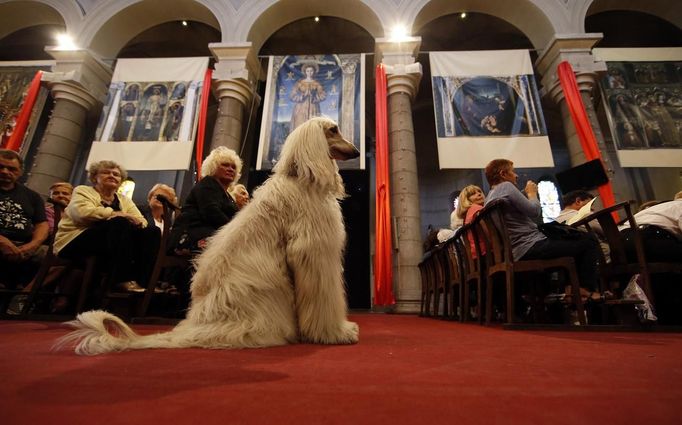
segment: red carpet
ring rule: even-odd
[[[0,422],[7,425],[22,424],[299,424],[571,424],[680,424],[682,416],[682,334],[512,331],[407,316],[358,314],[351,317],[361,325],[361,342],[354,346],[327,346],[301,345],[255,350],[147,350],[81,358],[70,352],[50,352],[51,343],[66,331],[59,324],[32,322],[0,322]],[[141,332],[156,331],[164,327],[135,326]]]

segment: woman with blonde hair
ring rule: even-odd
[[[177,205],[178,200],[174,189],[166,184],[158,183],[153,186],[148,193],[147,197],[149,209],[144,214],[149,226],[154,225],[160,229],[161,233],[163,233],[164,221],[164,214],[163,205],[157,197],[159,195],[164,197],[171,203]]]
[[[117,193],[122,182],[127,176],[126,170],[114,161],[103,160],[90,165],[88,171],[89,179],[94,186],[81,185],[75,188],[70,202],[65,210],[55,235],[54,250],[60,257],[75,260],[94,254],[103,259],[111,281],[118,284],[120,290],[139,292],[145,291],[138,283],[146,284],[149,278],[160,239],[160,235],[156,228],[149,228],[146,221],[131,199]]]
[[[470,224],[481,209],[482,211],[485,200],[485,196],[481,188],[475,185],[468,185],[461,191],[458,199],[458,203],[456,211],[456,215],[463,220],[464,225]],[[468,233],[468,237],[473,257],[476,258],[477,254],[475,247],[475,242],[472,233]],[[485,248],[481,246],[482,253],[485,253]]]
[[[169,249],[177,254],[185,255],[200,251],[205,247],[206,239],[212,235],[221,227],[229,222],[239,209],[237,204],[229,192],[241,175],[242,161],[234,150],[221,146],[212,151],[202,164],[201,173],[202,179],[191,190],[185,201],[180,214],[176,220],[170,238]]]

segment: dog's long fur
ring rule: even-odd
[[[192,301],[186,318],[169,332],[143,336],[138,335],[116,316],[103,311],[92,311],[81,314],[69,324],[76,329],[58,341],[57,346],[74,344],[76,353],[87,355],[132,349],[194,347],[217,348],[267,347],[299,342],[330,344],[345,344],[358,342],[358,325],[346,320],[347,309],[344,290],[342,257],[346,239],[344,225],[338,200],[346,196],[335,159],[347,159],[359,156],[357,149],[340,135],[334,122],[325,118],[314,118],[300,126],[287,138],[280,158],[273,170],[273,174],[255,193],[252,201],[210,239],[207,248],[196,260],[196,271],[191,284]]]

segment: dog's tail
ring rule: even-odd
[[[187,346],[183,342],[184,338],[175,329],[168,332],[141,336],[136,333],[118,317],[105,311],[95,310],[79,314],[75,320],[65,323],[74,328],[72,332],[58,339],[53,348],[57,350],[63,347],[74,345],[76,353],[82,355],[95,355],[110,352],[133,349],[154,348],[175,348]]]

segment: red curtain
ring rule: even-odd
[[[602,157],[597,145],[596,139],[584,106],[575,77],[575,75],[569,62],[563,60],[558,67],[558,73],[565,98],[583,150],[588,161],[599,159],[603,162]],[[600,187],[598,189],[604,208],[615,204],[615,199],[610,181]]]
[[[375,247],[374,268],[374,305],[381,306],[394,305],[395,301],[392,288],[392,255],[391,222],[388,150],[387,92],[387,85],[386,76],[383,64],[379,64],[376,68],[376,187]]]
[[[7,143],[6,149],[17,151],[20,150],[29,121],[32,110],[35,104],[40,87],[43,71],[37,71],[30,85],[20,113],[17,119],[16,125]]]
[[[196,160],[195,158],[197,169],[197,181],[201,179],[201,168],[203,160],[203,152],[206,127],[207,110],[212,80],[212,69],[208,68],[206,71],[203,84],[199,114],[198,132],[196,146]]]

